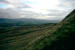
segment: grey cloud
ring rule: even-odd
[[[31,8],[29,6],[25,4],[23,0],[9,0],[11,1],[7,0],[0,0],[0,2],[2,2],[10,5],[10,4],[16,7],[17,8]],[[15,2],[12,2],[13,1]]]
[[[7,0],[5,0],[0,0],[0,2],[3,2]]]
[[[7,2],[10,2],[8,3],[16,7],[17,8],[31,8],[26,4],[25,3],[23,0],[14,0],[14,3],[13,1],[12,3],[13,0]]]
[[[59,19],[57,20],[64,18],[68,13],[72,11],[73,8],[74,10],[75,6],[75,1],[73,0],[61,0],[61,2],[59,6],[59,9],[60,7],[64,9],[65,10],[58,10],[60,9],[51,10],[53,9],[47,10],[51,13],[47,14],[36,13],[32,11],[20,10],[23,8],[27,8],[25,7],[29,8],[29,6],[24,7],[26,6],[24,4],[26,3],[20,2],[22,0],[19,1],[17,0],[17,4],[16,2],[12,3],[11,3],[6,0],[0,0],[0,2],[8,2],[8,4],[11,4],[15,6],[16,8],[11,9],[13,8],[4,9],[0,9],[0,18],[22,18],[20,17],[29,18],[33,18],[41,16],[43,17],[46,16],[57,16],[53,19]],[[65,5],[65,3],[69,3],[69,6]],[[49,17],[49,19],[50,19],[50,18]]]
[[[7,3],[9,2],[6,0],[0,0],[0,2]]]
[[[50,10],[48,11],[52,13],[46,14],[44,14],[36,13],[32,11],[25,11],[27,10],[23,11],[20,9],[12,9],[8,8],[10,9],[0,9],[0,18],[23,18],[21,17],[26,18],[35,18],[41,16],[41,17],[48,16],[55,16],[57,17],[53,19],[61,19],[65,17],[63,16],[67,13],[65,12],[64,14],[64,11],[58,10]],[[50,17],[49,19],[51,19]]]
[[[12,9],[8,8],[10,9],[0,9],[0,18],[22,18],[20,17],[24,16],[24,18],[33,18],[37,16],[38,17],[39,16],[43,16],[40,14],[38,14],[31,11],[19,11],[19,9]]]
[[[17,12],[10,9],[0,9],[0,18],[14,18],[19,17],[19,14]]]
[[[75,0],[60,0],[62,4],[58,5],[61,7],[68,9],[75,9]],[[68,5],[65,5],[66,4]]]
[[[50,16],[62,16],[66,14],[66,13],[71,11],[72,10],[67,11],[69,10],[47,10],[51,13],[47,14]]]

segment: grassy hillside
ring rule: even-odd
[[[45,24],[36,26],[32,26],[28,27],[30,26],[26,27],[28,26],[16,27],[10,27],[5,29],[1,29],[0,32],[1,32],[0,35],[0,50],[73,50],[73,47],[75,40],[74,42],[75,34],[75,21],[74,23],[75,19],[75,10],[69,14],[63,21],[57,24]],[[73,45],[72,44],[73,42]]]
[[[44,47],[42,50],[75,50],[75,21],[74,23],[75,19],[75,10],[71,12],[61,23],[57,24],[57,28],[59,24],[61,27],[56,30],[52,35],[52,36],[50,36],[50,38],[52,41],[53,42],[50,41],[50,44]],[[54,38],[53,41],[51,37],[53,37]]]
[[[0,49],[5,50],[17,50],[15,49],[19,50],[17,49],[22,49],[22,47],[26,47],[25,46],[29,44],[27,43],[30,43],[37,38],[38,37],[44,34],[45,34],[46,30],[50,29],[48,32],[52,29],[52,27],[56,25],[57,24],[44,24],[44,25],[30,26],[26,27],[28,26],[16,27],[10,27],[5,29],[5,28],[0,30],[1,34],[0,32],[0,38],[1,40],[0,45],[1,43],[1,48]],[[12,44],[12,45],[11,46],[11,44]],[[31,41],[31,42],[30,42],[30,41]]]

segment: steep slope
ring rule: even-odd
[[[54,37],[53,38],[53,40],[52,39],[52,38],[50,38],[52,41],[53,42],[50,41],[50,44],[43,48],[45,49],[42,50],[75,50],[75,10],[73,10],[61,23],[57,24],[57,26],[58,28],[58,24],[60,26],[62,26],[56,30],[51,37]]]

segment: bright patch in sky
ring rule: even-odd
[[[38,9],[52,9],[56,7],[59,3],[59,1],[57,0],[27,0],[31,3],[27,3],[33,8]],[[29,4],[32,3],[34,4]]]
[[[37,13],[41,13],[45,14],[49,13],[47,9],[56,9],[58,4],[59,4],[59,1],[57,0],[24,0],[26,4],[30,6],[32,9],[29,9]]]

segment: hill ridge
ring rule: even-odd
[[[75,10],[74,10],[60,23],[56,25],[58,26],[59,25],[63,25],[61,27],[56,30],[53,34],[55,34],[52,36],[56,36],[55,41],[50,43],[53,43],[49,45],[46,46],[46,48],[45,46],[43,50],[75,50],[74,45],[75,47],[75,42],[74,44],[75,40],[75,30],[74,32],[75,28],[75,21],[74,23],[75,19]],[[64,48],[63,49],[63,47],[64,47]]]

